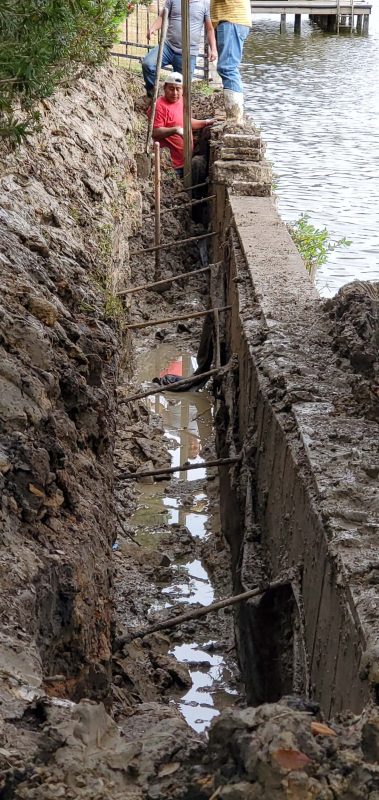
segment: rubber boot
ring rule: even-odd
[[[242,93],[227,89],[224,89],[224,102],[227,119],[228,122],[233,122],[237,124],[243,124],[244,104],[244,99]]]

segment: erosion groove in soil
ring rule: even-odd
[[[142,88],[136,78],[106,67],[42,104],[42,131],[3,162],[0,177],[0,207],[2,288],[0,326],[1,636],[0,669],[0,800],[106,800],[162,800],[166,798],[240,800],[378,799],[379,725],[375,707],[355,716],[346,712],[327,726],[317,705],[301,696],[302,663],[298,663],[299,683],[291,681],[294,627],[299,637],[297,598],[283,587],[282,594],[249,607],[255,622],[254,633],[270,670],[266,690],[292,692],[278,702],[246,709],[234,651],[233,612],[224,611],[201,622],[186,623],[169,635],[158,632],[111,650],[120,635],[177,610],[204,605],[231,592],[237,571],[256,576],[257,561],[238,563],[237,505],[228,519],[231,554],[223,538],[218,511],[219,475],[223,500],[235,501],[220,470],[212,469],[163,482],[131,484],[122,480],[123,471],[178,463],[180,448],[192,459],[213,459],[212,408],[217,416],[219,436],[230,424],[224,403],[237,372],[215,381],[216,397],[206,392],[120,402],[178,358],[190,372],[200,339],[202,319],[124,334],[125,315],[130,324],[206,307],[216,275],[193,275],[186,283],[121,299],[118,292],[152,280],[154,255],[145,252],[152,242],[152,230],[142,222],[152,213],[152,186],[137,179],[134,153],[141,151],[144,122],[132,104]],[[364,315],[357,286],[341,295],[323,314],[343,363],[350,358],[354,409],[360,401],[370,425],[377,420],[376,396],[371,390],[377,375],[375,297]],[[162,262],[162,278],[193,270],[201,261],[194,241],[182,252],[167,251]],[[163,233],[167,240],[192,237],[188,208],[164,216]],[[268,330],[252,314],[252,335],[257,346],[264,346]],[[215,115],[218,99],[198,99],[199,115]],[[179,190],[176,178],[168,172],[164,189],[173,202]],[[131,275],[128,256],[129,249],[145,249]],[[232,479],[248,480],[236,467]],[[249,436],[245,437],[244,458],[249,458]],[[208,739],[202,732],[213,716]],[[265,193],[265,185],[257,183],[255,191]]]

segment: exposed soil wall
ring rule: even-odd
[[[135,121],[130,101],[126,98],[126,80],[121,73],[106,68],[95,76],[79,80],[76,87],[62,91],[41,107],[41,132],[2,163],[0,182],[0,254],[2,281],[0,320],[0,381],[1,589],[2,643],[0,664],[3,710],[9,701],[13,718],[15,692],[21,711],[30,690],[37,690],[47,677],[46,691],[75,698],[94,695],[106,697],[108,693],[110,656],[110,560],[113,531],[112,469],[115,393],[118,364],[118,317],[121,306],[114,293],[128,278],[127,239],[140,215],[141,197],[136,183],[131,146]]]

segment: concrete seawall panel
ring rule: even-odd
[[[361,415],[351,395],[351,373],[335,352],[328,316],[309,278],[299,254],[270,197],[235,196],[227,191],[216,200],[216,226],[224,240],[214,255],[223,254],[226,279],[223,298],[219,288],[213,287],[213,300],[231,304],[232,311],[224,329],[228,357],[234,356],[235,368],[224,381],[223,398],[218,412],[219,448],[223,455],[242,452],[242,469],[221,475],[223,525],[232,547],[236,588],[249,588],[262,578],[275,579],[286,572],[295,576],[292,581],[295,602],[274,599],[270,609],[252,601],[239,612],[238,629],[240,656],[250,701],[272,700],[291,689],[288,674],[292,671],[292,689],[313,695],[328,716],[345,708],[357,712],[375,695],[379,674],[378,621],[379,595],[373,574],[379,515],[377,480],[372,465],[378,461],[378,424]],[[264,630],[271,623],[273,643]],[[275,659],[281,666],[275,678]]]

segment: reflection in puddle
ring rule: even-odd
[[[172,652],[179,661],[194,667],[190,672],[193,685],[189,691],[183,697],[179,705],[180,709],[191,727],[200,732],[207,728],[213,718],[219,714],[222,709],[233,702],[232,696],[237,695],[237,691],[231,688],[229,684],[231,675],[225,663],[223,656],[208,653],[206,649],[200,649],[196,642],[175,647]],[[199,668],[195,669],[198,663]]]
[[[187,602],[190,604],[200,604],[204,606],[211,604],[215,598],[214,592],[207,573],[199,560],[195,560],[181,566],[188,572],[189,583],[174,583],[162,590],[162,594],[171,597],[174,601]]]
[[[205,468],[179,473],[172,477],[171,481],[152,484],[139,484],[140,497],[138,507],[131,520],[136,532],[136,538],[143,547],[156,547],[160,536],[164,536],[164,525],[177,524],[188,529],[193,537],[202,539],[207,536],[211,521],[206,494],[195,487],[195,492],[190,488],[194,481],[204,480],[207,476]],[[172,466],[178,466],[187,463],[202,463],[202,449],[212,435],[212,404],[210,395],[205,391],[180,393],[176,395],[158,394],[147,400],[150,410],[162,419],[165,439],[168,445]],[[221,709],[233,702],[232,695],[238,694],[229,686],[231,676],[222,655],[208,654],[199,641],[175,647],[171,652],[181,661],[200,666],[190,673],[194,684],[181,700],[179,706],[188,723],[197,731],[204,731]],[[178,604],[207,606],[215,600],[214,591],[207,572],[200,560],[184,562],[183,557],[176,560],[173,582],[162,590],[161,599],[150,608],[150,615]],[[196,367],[196,360],[189,354],[178,355],[175,345],[162,345],[142,356],[140,369],[136,376],[141,385],[156,376],[171,374],[184,377],[192,373]]]

